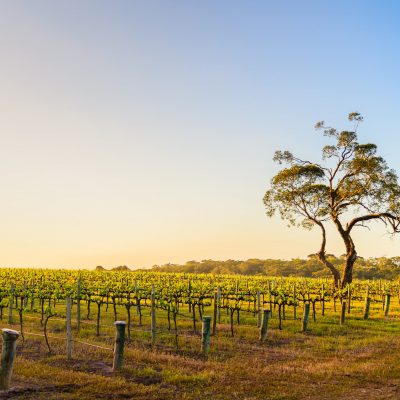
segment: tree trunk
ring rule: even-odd
[[[352,283],[353,267],[355,262],[357,258],[357,254],[354,243],[350,235],[351,230],[354,225],[350,224],[344,229],[337,215],[333,213],[332,218],[345,245],[346,251],[346,262],[343,268],[342,275],[342,279],[340,283],[340,288],[342,289],[348,284]]]
[[[322,235],[322,239],[321,246],[319,251],[316,255],[320,263],[321,263],[325,266],[331,271],[333,278],[333,284],[335,288],[338,288],[340,284],[340,272],[336,269],[334,265],[327,260],[325,255],[326,241],[326,231],[324,226],[320,221],[316,220],[313,221],[321,228]]]
[[[348,283],[349,285],[352,281],[353,273],[353,267],[355,262],[357,258],[357,253],[356,253],[354,245],[351,239],[352,238],[349,238],[351,243],[349,247],[346,252],[346,263],[343,269],[341,285],[341,289],[345,288]]]
[[[333,284],[335,288],[338,288],[340,284],[340,272],[336,269],[334,265],[327,260],[325,256],[325,251],[320,251],[317,255],[319,262],[325,266],[331,271],[333,279]]]

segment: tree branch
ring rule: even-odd
[[[395,232],[399,231],[400,219],[394,215],[390,213],[384,212],[386,213],[376,213],[354,218],[352,221],[350,221],[345,231],[347,235],[348,235],[354,226],[359,223],[362,222],[369,221],[367,220],[379,219],[386,223],[387,222],[389,222]]]

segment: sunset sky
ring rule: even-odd
[[[314,123],[321,119],[341,129],[349,129],[346,114],[356,110],[366,116],[359,133],[360,142],[374,142],[391,167],[400,172],[400,138],[398,117],[400,113],[400,4],[395,1],[175,1],[88,1],[0,0],[0,185],[0,267],[82,267],[129,265],[139,267],[206,259],[288,258],[304,257],[318,249],[320,232],[289,228],[279,218],[267,219],[261,199],[278,167],[272,161],[274,150],[287,149],[304,158],[317,159],[326,140],[314,131]],[[400,256],[400,239],[389,238],[377,224],[369,231],[365,229],[355,235],[359,256]],[[345,252],[334,231],[330,231],[327,250],[338,255]]]

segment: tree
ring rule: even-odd
[[[123,266],[118,266],[111,269],[114,271],[131,271],[130,268],[125,265],[121,265]]]
[[[377,145],[369,143],[358,144],[357,131],[358,127],[363,118],[358,112],[349,113],[348,120],[355,124],[352,131],[339,131],[334,128],[326,126],[323,121],[316,124],[315,128],[322,131],[324,135],[335,142],[322,148],[322,163],[316,163],[298,158],[288,151],[277,151],[273,159],[280,164],[284,163],[288,166],[280,171],[271,179],[271,187],[265,194],[263,199],[268,217],[272,217],[276,212],[292,226],[299,226],[309,229],[317,226],[321,232],[321,245],[316,255],[319,261],[331,271],[336,287],[343,287],[352,282],[353,268],[357,255],[355,244],[352,237],[353,229],[367,226],[370,221],[378,221],[384,224],[390,233],[400,232],[400,188],[396,173],[388,167],[386,161],[377,154]],[[326,248],[327,237],[326,228],[327,223],[333,223],[344,244],[346,254],[342,272],[327,259]]]

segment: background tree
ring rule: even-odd
[[[315,253],[310,255],[305,259],[300,259],[296,258],[291,260],[269,259],[230,260],[222,261],[213,260],[191,261],[185,264],[167,264],[160,266],[153,266],[153,271],[168,272],[173,272],[196,273],[229,274],[258,275],[294,277],[312,277],[316,278],[325,277],[330,273],[318,259]],[[354,277],[361,279],[400,279],[400,257],[387,258],[385,257],[364,259],[358,256],[356,262],[357,269],[354,270]],[[330,263],[337,268],[341,267],[345,260],[345,256],[336,257],[335,255],[327,253],[325,256]],[[0,315],[1,313],[2,302],[0,302]],[[8,303],[8,299],[4,304],[4,308]]]
[[[310,229],[316,226],[320,228],[322,238],[320,248],[317,254],[318,260],[330,270],[333,276],[335,285],[343,287],[352,281],[354,263],[358,257],[352,236],[353,228],[364,226],[373,220],[382,222],[391,233],[399,232],[400,220],[400,190],[396,173],[388,167],[386,161],[377,154],[377,146],[373,144],[359,144],[357,140],[358,125],[364,119],[358,112],[349,113],[348,119],[354,123],[354,130],[338,132],[335,128],[325,126],[323,121],[316,124],[316,129],[321,130],[325,136],[334,140],[333,144],[326,145],[322,150],[322,163],[316,163],[298,158],[288,151],[277,151],[273,159],[280,164],[285,163],[287,167],[278,172],[271,181],[271,188],[265,194],[264,199],[267,215],[271,218],[276,212],[292,226],[300,226]],[[343,241],[346,252],[342,273],[326,258],[326,225],[329,222],[333,223]]]

